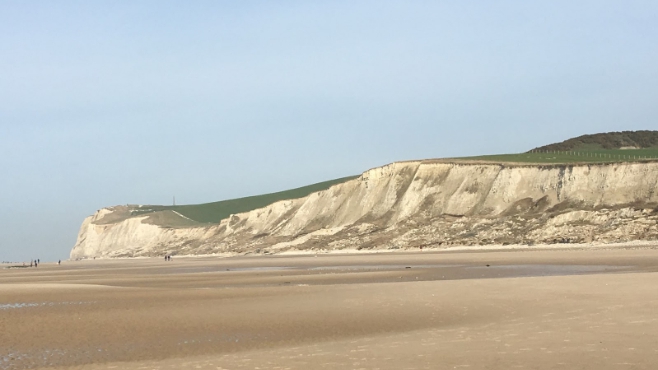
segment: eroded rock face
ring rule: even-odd
[[[152,220],[165,219],[142,214],[137,207],[122,206],[103,209],[84,221],[76,244],[71,253],[71,258],[138,256],[173,254],[198,254],[263,251],[274,252],[290,249],[401,248],[426,246],[603,242],[620,242],[658,239],[658,166],[658,162],[573,165],[517,165],[454,163],[435,161],[398,162],[367,171],[357,178],[300,199],[283,201],[250,212],[233,215],[217,224],[194,227],[170,227]],[[181,217],[173,212],[166,217]]]

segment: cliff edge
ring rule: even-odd
[[[361,176],[298,199],[280,201],[259,209],[233,215],[214,224],[199,224],[172,210],[148,212],[142,206],[120,206],[103,209],[84,220],[75,245],[70,254],[71,259],[98,257],[120,257],[227,253],[274,253],[289,250],[392,249],[430,246],[601,242],[606,243],[658,239],[658,162],[650,160],[628,163],[567,164],[515,164],[471,163],[455,161],[412,161],[395,163],[364,172]]]

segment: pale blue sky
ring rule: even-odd
[[[658,4],[654,1],[374,1],[0,1],[0,260],[67,259],[83,218],[103,207],[119,204],[169,204],[174,193],[179,203],[200,203],[276,191],[358,173],[366,169],[399,160],[526,151],[534,147],[587,133],[658,128]]]

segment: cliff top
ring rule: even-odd
[[[539,147],[524,153],[491,155],[458,158],[454,160],[467,161],[477,161],[490,163],[521,164],[582,164],[658,160],[658,131],[646,131],[628,131],[603,133],[581,136],[560,142]]]
[[[658,131],[624,131],[581,136],[558,143],[540,147],[525,153],[478,156],[474,157],[433,159],[409,162],[436,163],[449,163],[469,165],[478,164],[493,164],[517,166],[552,165],[569,164],[573,165],[639,161],[644,162],[658,160]],[[98,224],[110,224],[134,217],[145,217],[144,222],[167,227],[183,227],[200,226],[211,223],[217,223],[233,214],[241,213],[264,207],[279,201],[302,198],[316,192],[325,190],[334,185],[342,183],[357,177],[351,176],[284,191],[267,194],[202,204],[169,206],[157,205],[139,206],[135,205],[112,207],[112,211],[102,216],[93,223]]]
[[[356,178],[358,176],[351,176],[279,192],[208,203],[188,205],[133,205],[113,207],[112,211],[95,222],[95,224],[109,224],[119,222],[132,217],[147,216],[145,222],[167,227],[180,227],[201,226],[206,223],[217,223],[233,214],[245,212],[264,207],[279,201],[302,198],[312,193],[325,190],[334,185]]]

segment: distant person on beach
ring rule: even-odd
[[[59,260],[58,263],[58,265],[61,265],[61,260]]]
[[[33,267],[33,260],[31,260],[30,263],[30,267]]]

